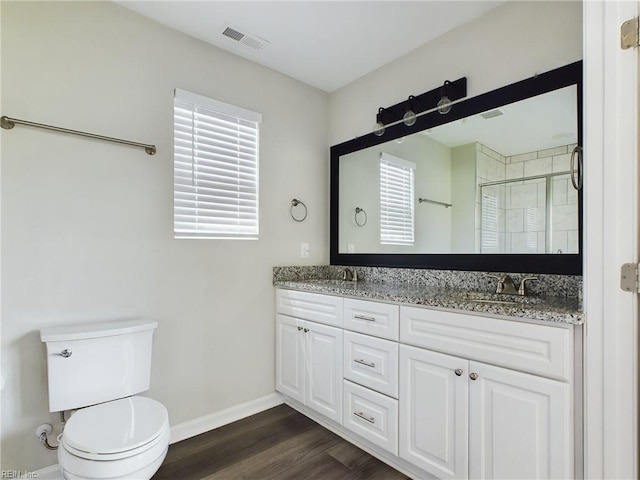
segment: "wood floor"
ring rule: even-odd
[[[309,419],[286,405],[282,405],[203,434],[171,445],[164,463],[152,480],[228,480],[244,479],[267,480],[272,479],[287,480],[396,480],[408,478]]]

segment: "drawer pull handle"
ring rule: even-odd
[[[366,360],[362,359],[354,359],[354,362],[371,368],[375,368],[375,363],[373,362],[367,362]]]
[[[364,320],[374,322],[376,321],[376,318],[374,317],[362,315],[355,314],[354,317],[356,319]]]
[[[368,422],[372,424],[375,424],[375,418],[366,416],[363,412],[353,412],[353,414],[360,418],[361,418]]]

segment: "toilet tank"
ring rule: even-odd
[[[157,322],[143,319],[135,319],[60,326],[45,328],[40,331],[41,341],[46,344],[49,403],[49,412],[54,412],[79,408],[133,395],[149,389],[152,351],[152,339],[153,331],[157,326]]]

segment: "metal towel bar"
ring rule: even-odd
[[[0,119],[0,126],[5,129],[12,129],[16,124],[34,127],[69,134],[75,135],[122,144],[143,148],[147,154],[152,155],[156,154],[156,145],[146,144],[105,136],[85,132],[48,125],[2,116]]]
[[[420,198],[418,199],[419,203],[430,203],[445,206],[443,207],[448,208],[452,206],[452,204],[438,201],[432,200],[425,198]]]

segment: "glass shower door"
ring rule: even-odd
[[[578,253],[578,192],[572,187],[569,174],[562,172],[532,177],[491,182],[479,185],[480,189],[478,212],[479,227],[477,231],[478,251],[484,253],[532,254],[541,253]]]

